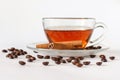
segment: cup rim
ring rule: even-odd
[[[44,17],[41,19],[45,20],[43,19],[94,19],[95,21],[95,18],[87,17]]]

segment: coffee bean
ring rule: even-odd
[[[54,61],[60,61],[60,59],[56,57],[52,57],[50,58]]]
[[[65,60],[61,60],[61,63],[66,63],[66,61]]]
[[[16,53],[15,52],[11,52],[11,55],[16,55]]]
[[[7,58],[14,59],[13,55],[11,55]]]
[[[71,61],[74,62],[79,63],[81,61],[77,59],[75,59]]]
[[[90,55],[91,58],[95,58],[97,56],[95,55]]]
[[[102,58],[101,61],[103,62],[107,62],[107,59],[106,58]]]
[[[101,64],[102,66],[102,62],[96,62],[96,65],[100,66]]]
[[[72,61],[75,61],[79,63],[80,61],[80,59],[78,58],[76,58]]]
[[[19,49],[15,49],[14,51],[18,51],[19,53]]]
[[[18,56],[17,55],[13,55],[12,54],[13,58],[18,58]]]
[[[33,51],[35,53],[39,53],[37,51]]]
[[[35,57],[31,57],[28,59],[35,60],[37,59]]]
[[[107,56],[103,55],[98,56],[103,59],[103,58],[107,58],[105,57]]]
[[[14,51],[16,49],[13,47],[7,50],[11,51]]]
[[[22,55],[19,53],[21,52],[16,51],[13,52],[18,56]]]
[[[73,56],[68,57],[73,60],[76,58]]]
[[[43,59],[44,56],[40,55],[37,55],[37,58],[42,59]]]
[[[116,58],[114,56],[110,56],[109,58],[110,60],[114,60]]]
[[[78,63],[74,64],[78,67],[82,67],[83,65],[84,64]]]
[[[90,63],[90,61],[84,61],[83,64],[85,65],[89,65]]]
[[[24,50],[20,49],[19,50],[20,52],[24,52]]]
[[[27,52],[25,51],[23,51],[23,54],[27,54]]]
[[[93,49],[95,47],[93,46],[89,46],[84,49]]]
[[[7,53],[8,51],[5,49],[2,50],[3,53]]]
[[[11,55],[11,53],[10,53],[6,55],[6,57],[10,57]]]
[[[75,63],[79,63],[78,60],[72,60],[72,64],[75,65],[77,64]]]
[[[22,52],[20,52],[20,55],[26,55]]]
[[[57,56],[58,59],[59,57],[60,61],[63,57],[61,56]]]
[[[25,65],[26,63],[23,61],[19,61],[20,66],[21,65]]]
[[[48,62],[43,62],[42,64],[46,66],[50,63]]]
[[[51,56],[47,55],[43,58],[46,59],[50,59],[50,57]]]
[[[101,49],[103,47],[99,46],[89,46],[84,49]]]
[[[72,62],[73,65],[76,65],[76,62]]]
[[[26,59],[27,58],[33,57],[30,55],[26,55]]]
[[[28,59],[27,61],[29,62],[33,62],[33,59]]]
[[[101,46],[97,46],[97,49],[101,49],[102,47]]]
[[[68,62],[69,63],[73,60],[69,58],[65,60]]]
[[[56,64],[61,64],[61,62],[59,61],[55,61]]]
[[[83,60],[85,58],[82,56],[77,57],[78,59]]]

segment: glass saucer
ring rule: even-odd
[[[30,43],[32,44],[28,44],[27,47],[28,48],[34,51],[36,51],[40,54],[46,55],[57,56],[57,55],[64,56],[87,56],[87,55],[99,53],[99,52],[104,51],[110,48],[102,44],[98,44],[94,46],[100,46],[103,48],[99,49],[93,49],[85,50],[87,49],[81,50],[65,50],[51,49],[46,49],[40,48],[36,48],[36,44],[41,44],[39,43]]]

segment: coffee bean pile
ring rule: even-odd
[[[18,56],[25,55],[27,54],[27,52],[21,49],[17,49],[13,47],[9,49],[3,49],[2,52],[5,53],[9,53],[5,56],[8,58],[13,59],[18,58]]]
[[[2,52],[4,53],[8,53],[6,56],[7,58],[12,59],[18,58],[19,56],[24,55],[27,60],[27,62],[32,62],[38,59],[50,60],[51,59],[56,65],[65,64],[71,63],[72,64],[75,66],[80,67],[87,66],[91,64],[91,61],[87,61],[83,60],[86,58],[82,56],[73,57],[75,56],[66,57],[58,56],[53,56],[45,55],[45,56],[37,54],[36,57],[31,55],[27,53],[28,52],[21,49],[18,49],[13,47],[9,49],[3,49]],[[96,65],[101,66],[103,62],[108,62],[108,60],[105,55],[101,54],[100,56],[99,54],[100,61],[96,62]],[[41,63],[45,66],[47,66],[51,63],[48,61],[44,61]],[[24,61],[19,61],[18,63],[21,65],[25,65],[27,63]],[[115,56],[109,56],[109,60],[114,60],[115,58]],[[99,46],[95,47],[91,46],[93,47],[89,46],[91,47],[87,49],[93,48],[98,49],[102,47]],[[90,58],[94,58],[97,56],[95,55],[89,55]],[[35,50],[34,53],[37,53]]]

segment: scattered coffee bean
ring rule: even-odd
[[[16,53],[15,52],[11,52],[11,55],[16,55]]]
[[[19,61],[20,66],[21,65],[25,65],[26,63],[23,61]]]
[[[8,57],[11,59],[15,59],[14,58],[12,55]]]
[[[72,61],[72,64],[78,66],[78,67],[82,67],[84,63],[84,65],[88,65],[92,62],[88,61],[83,61],[83,63],[82,63],[79,61],[84,59],[84,57],[83,56],[79,56],[77,57],[71,56],[66,59],[63,58],[65,57],[60,56],[52,57],[48,55],[44,56],[40,55],[38,55],[37,54],[37,58],[41,59],[45,58],[43,59],[50,59],[50,58],[54,61],[55,61],[56,64],[67,63],[65,62],[71,63]],[[2,52],[7,53],[9,50],[10,53],[5,56],[11,59],[14,59],[18,57],[19,56],[27,54],[27,52],[21,49],[17,49],[13,47],[11,48],[7,50],[8,49],[3,49]],[[97,63],[95,64],[99,66],[103,64],[101,63],[104,62],[107,62],[106,56],[102,54],[103,55],[99,55],[99,56],[101,59],[101,61],[103,62],[95,62]],[[35,57],[31,55],[26,55],[27,61],[28,62],[32,62],[37,59],[36,58],[36,57]],[[103,47],[99,46],[95,46],[97,47],[91,46],[88,47],[84,49],[100,49]],[[21,65],[25,65],[27,63],[23,61],[19,61],[20,66]],[[49,63],[50,62],[45,61],[47,62],[42,62],[43,65],[47,66]],[[110,60],[114,60],[116,58],[114,56],[110,56],[109,58]],[[90,55],[91,58],[95,58],[97,56],[95,55]],[[34,53],[38,53],[36,52],[34,51]]]
[[[44,56],[40,55],[37,55],[37,58],[42,59],[43,59]]]
[[[2,50],[3,53],[7,53],[8,51],[5,49]]]
[[[95,58],[97,56],[95,55],[90,55],[90,58]]]
[[[60,61],[63,57],[61,56],[57,56],[58,59],[59,57]]]
[[[54,61],[60,61],[60,59],[56,57],[52,57],[50,58]]]
[[[21,52],[16,51],[13,52],[18,56],[22,55],[19,53]]]
[[[32,56],[33,57],[31,57],[28,59],[35,60],[36,60],[36,58]]]
[[[66,63],[66,61],[65,60],[61,60],[61,63]]]
[[[106,58],[102,58],[101,61],[103,62],[107,62],[107,59]]]
[[[80,59],[78,58],[76,58],[72,61],[75,61],[79,63],[80,61]]]
[[[33,57],[30,55],[26,55],[26,59],[27,58]]]
[[[46,66],[50,63],[48,62],[43,62],[42,64]]]
[[[61,64],[61,62],[59,61],[55,61],[56,64]]]
[[[83,65],[84,64],[78,63],[74,64],[78,67],[82,67]]]
[[[19,49],[15,49],[14,51],[19,51]],[[9,50],[10,50],[10,49],[9,48]]]
[[[13,58],[18,58],[18,56],[17,55],[13,55],[12,54]]]
[[[6,57],[10,57],[11,55],[11,53],[10,53],[6,55]]]
[[[116,58],[114,56],[110,56],[109,58],[110,60],[114,60]]]
[[[102,66],[102,62],[96,62],[96,65],[100,66],[101,64]]]
[[[93,46],[90,46],[86,47],[86,49],[95,49],[97,48]]]
[[[50,59],[50,57],[51,56],[47,55],[43,58],[46,59]]]
[[[84,61],[83,64],[85,65],[89,65],[90,63],[90,61]]]
[[[27,61],[29,62],[33,62],[33,59],[28,59]]]
[[[37,51],[33,51],[35,53],[39,53]]]
[[[103,59],[103,58],[107,58],[105,57],[107,56],[103,55],[98,56]]]
[[[75,65],[77,64],[75,63],[79,63],[78,60],[72,60],[72,64]]]
[[[68,57],[73,60],[76,58],[72,56]]]
[[[23,54],[27,54],[27,52],[25,51],[23,51]]]
[[[69,58],[65,60],[68,62],[69,63],[73,60]]]
[[[79,63],[81,61],[77,59],[75,59],[71,61],[74,62]]]
[[[84,57],[82,56],[76,57],[80,60],[84,60]]]
[[[73,65],[76,65],[76,62],[72,62]]]
[[[24,50],[20,49],[19,50],[20,52],[24,52]]]
[[[7,50],[11,51],[14,51],[16,49],[13,47]]]
[[[101,49],[103,47],[99,46],[89,46],[84,49]]]
[[[101,46],[97,46],[97,49],[101,49],[102,47]]]

